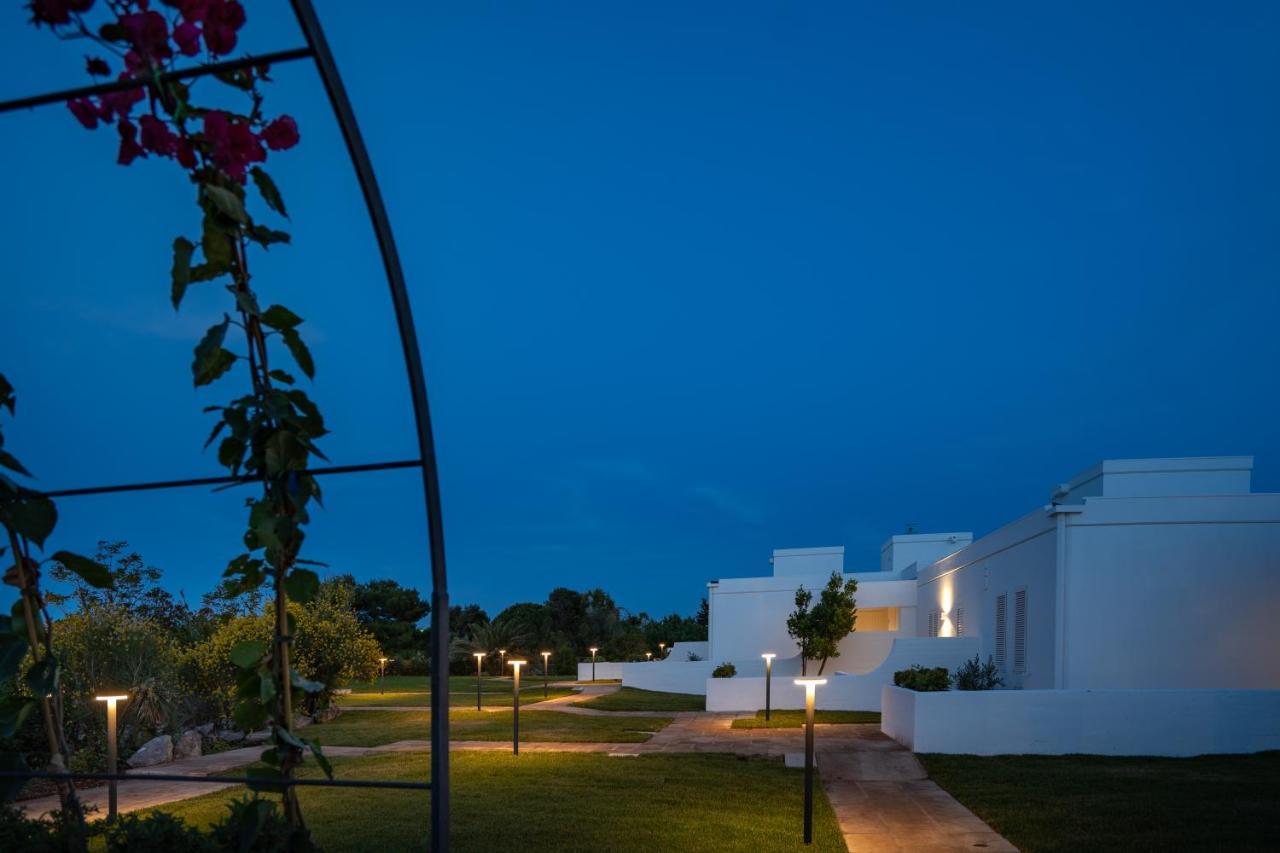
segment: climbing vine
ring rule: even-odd
[[[211,76],[240,108],[203,105],[195,98],[197,85],[161,78],[184,56],[212,62],[233,52],[246,16],[237,0],[102,0],[31,0],[32,22],[63,38],[82,39],[96,51],[85,60],[88,75],[142,81],[145,85],[68,102],[73,117],[89,131],[114,125],[118,139],[117,162],[124,166],[148,158],[171,161],[191,183],[198,227],[173,239],[168,298],[177,310],[191,286],[218,285],[226,292],[226,311],[195,346],[191,368],[195,387],[235,378],[244,381],[244,392],[205,410],[215,417],[204,447],[217,444],[217,459],[230,473],[259,483],[259,493],[247,500],[243,551],[231,560],[224,574],[242,591],[269,585],[274,595],[275,632],[272,643],[245,642],[232,649],[231,658],[240,672],[234,716],[243,729],[271,725],[272,742],[249,772],[257,788],[273,789],[271,782],[290,777],[309,752],[331,774],[320,747],[293,732],[293,710],[296,694],[320,692],[323,685],[303,679],[289,664],[294,627],[288,601],[308,602],[319,589],[319,577],[300,556],[311,505],[321,501],[321,487],[307,471],[313,457],[325,459],[315,443],[327,432],[320,412],[290,371],[314,378],[314,362],[299,330],[303,319],[282,304],[262,304],[251,271],[252,253],[290,242],[289,234],[259,221],[258,211],[287,219],[285,200],[263,165],[271,153],[289,150],[299,142],[298,125],[289,115],[270,116],[263,101],[271,70],[263,64]],[[285,814],[299,841],[308,838],[294,789],[280,785]]]

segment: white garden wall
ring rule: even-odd
[[[596,680],[615,679],[621,679],[623,663],[599,661],[595,662],[595,676]],[[578,680],[584,681],[592,679],[592,664],[590,660],[578,663]]]
[[[883,688],[881,731],[914,751],[986,755],[1011,754],[1073,754],[1190,756],[1202,754],[1243,753],[1280,749],[1280,690],[1008,690],[920,693],[891,686]]]
[[[978,639],[970,637],[954,638],[900,637],[895,639],[887,656],[879,666],[868,673],[855,675],[831,670],[838,661],[830,661],[825,675],[829,683],[817,689],[816,707],[826,710],[881,710],[882,687],[893,684],[893,673],[916,664],[929,667],[942,666],[952,671],[978,651]],[[765,677],[737,677],[732,678],[708,678],[705,684],[708,711],[755,711],[764,707]],[[794,684],[795,674],[782,676],[775,670],[772,688],[772,706],[782,709],[804,708],[804,690]],[[810,675],[815,674],[815,666],[810,665]]]

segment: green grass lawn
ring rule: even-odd
[[[736,719],[732,722],[731,727],[737,729],[778,728],[798,728],[803,726],[805,721],[805,712],[800,710],[773,710],[770,715],[771,719],[766,722],[764,710],[759,710],[754,718]],[[815,724],[837,724],[880,723],[881,717],[880,712],[858,711],[831,711],[815,710]]]
[[[570,753],[456,753],[451,758],[451,842],[457,851],[502,851],[518,849],[523,853],[602,851],[751,851],[757,853],[800,850],[829,853],[846,850],[835,818],[820,786],[815,792],[813,845],[804,846],[801,837],[803,790],[801,772],[785,769],[780,760],[713,755],[649,755],[628,759]],[[428,792],[300,788],[303,813],[318,843],[327,853],[353,853],[428,850],[429,800]],[[427,780],[427,753],[409,753],[334,760],[336,776],[353,779]],[[205,795],[161,808],[201,827],[222,816],[227,800],[244,794],[241,788]]]
[[[430,676],[387,676],[384,685],[380,685],[377,679],[371,682],[359,682],[348,685],[353,694],[378,694],[383,687],[387,693],[430,693]],[[512,679],[509,674],[502,678],[486,675],[481,680],[483,692],[511,692]],[[471,691],[474,695],[476,680],[474,675],[449,677],[450,693]],[[542,682],[541,673],[532,674],[526,668],[522,675],[522,688],[536,684],[540,687]],[[575,676],[558,676],[552,675],[548,678],[553,682],[558,681],[573,680]]]
[[[1244,756],[1205,756],[1190,758],[1165,758],[1089,756],[971,756],[924,754],[919,756],[931,778],[1021,850],[1033,853],[1079,851],[1276,850],[1280,833],[1280,751]]]
[[[652,691],[624,687],[615,692],[598,696],[575,703],[581,707],[609,711],[703,711],[705,707],[705,697],[701,695]]]
[[[337,697],[340,707],[393,707],[398,706],[429,707],[431,694],[427,692],[354,693]],[[499,691],[482,689],[482,705],[489,707],[511,706],[513,702],[511,683],[507,680]],[[476,695],[473,681],[470,691],[450,692],[449,703],[451,707],[475,707]],[[540,682],[536,684],[521,684],[521,704],[525,705],[544,700],[543,686]],[[566,688],[550,688],[545,698],[556,698],[574,695],[576,691]]]
[[[605,717],[576,715],[550,711],[530,711],[520,713],[520,738],[522,742],[643,742],[649,739],[649,733],[660,730],[671,722],[671,717]],[[303,731],[305,735],[326,745],[349,746],[378,746],[402,740],[429,740],[430,713],[425,711],[362,711],[343,714],[331,722],[314,724]],[[492,712],[457,710],[450,713],[450,740],[505,741],[512,737],[512,714],[506,711]]]

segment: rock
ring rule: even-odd
[[[181,734],[174,746],[173,755],[175,760],[200,756],[202,752],[202,738],[200,732],[196,730],[189,730]]]
[[[352,692],[351,688],[337,688],[333,690],[334,695],[350,695]]]
[[[321,723],[331,721],[340,715],[341,709],[336,706],[330,706],[330,707],[318,710],[313,717],[314,722]]]
[[[255,745],[264,743],[271,738],[271,732],[268,730],[250,732],[244,739],[245,745]]]
[[[129,766],[135,768],[152,766],[172,761],[174,753],[174,746],[173,739],[167,735],[160,735],[148,741],[128,759]]]
[[[213,734],[215,727],[213,723],[206,723],[196,727],[195,731],[204,736],[210,736]]]
[[[237,743],[245,739],[245,734],[237,730],[228,729],[217,732],[217,737],[224,742],[229,743]]]
[[[294,722],[294,728],[299,729],[304,728],[313,722],[312,718],[306,715],[296,715]]]

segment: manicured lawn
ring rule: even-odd
[[[338,704],[343,707],[380,707],[410,706],[426,708],[430,703],[430,692],[390,692],[355,693],[338,697]],[[511,683],[506,680],[498,690],[482,689],[482,704],[487,707],[511,706],[513,702]],[[449,703],[451,707],[474,707],[476,698],[473,680],[470,690],[450,692]],[[536,684],[521,683],[521,704],[525,705],[544,700],[543,687],[540,682]],[[546,698],[556,698],[573,695],[576,691],[566,688],[549,688]]]
[[[522,742],[643,742],[671,722],[671,717],[604,717],[567,714],[553,711],[529,711],[520,713],[520,737]],[[430,713],[425,711],[360,711],[346,713],[332,721],[307,727],[303,734],[326,745],[353,746],[378,746],[402,740],[429,740]],[[457,710],[450,713],[450,740],[510,741],[512,733],[512,714],[506,711],[492,712]]]
[[[1079,851],[1276,850],[1280,832],[1280,751],[1246,756],[1205,756],[1190,758],[1139,758],[1096,756],[1004,756],[986,757],[926,754],[919,755],[931,778],[1022,850],[1032,853]]]
[[[430,693],[430,678],[426,676],[386,676],[384,688],[387,693]],[[486,675],[481,680],[483,692],[511,692],[512,679],[509,674],[502,678]],[[474,675],[449,677],[450,692],[470,692],[474,695],[476,680]],[[381,688],[376,678],[372,683],[359,682],[348,685],[353,694],[378,694]],[[526,668],[522,675],[522,688],[536,683],[540,688],[542,681],[541,673],[531,674]],[[573,676],[559,676],[551,675],[550,681],[572,680]]]
[[[451,756],[451,842],[457,851],[502,851],[518,849],[523,853],[629,851],[727,851],[836,853],[845,849],[834,814],[818,786],[814,806],[814,843],[806,847],[801,841],[802,773],[784,768],[781,761],[717,755],[655,755],[626,759],[570,753],[462,753]],[[428,850],[429,792],[301,788],[299,792],[305,819],[325,853],[353,853]],[[336,776],[353,779],[427,780],[429,771],[426,752],[334,760]],[[243,795],[243,789],[232,789],[165,806],[165,810],[201,827],[222,816],[228,799]]]
[[[732,722],[731,727],[737,729],[778,728],[798,728],[803,726],[805,721],[805,712],[800,710],[772,710],[770,716],[770,720],[766,722],[764,711],[760,709],[754,718],[737,719]],[[815,724],[839,724],[880,723],[881,717],[880,712],[858,711],[831,711],[815,710]]]
[[[705,697],[701,695],[652,691],[624,687],[615,692],[598,696],[575,703],[581,707],[609,711],[701,711],[705,709]]]

